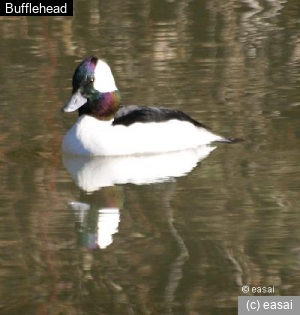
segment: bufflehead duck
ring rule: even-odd
[[[77,155],[100,156],[113,156],[139,154],[150,154],[176,151],[194,148],[214,142],[234,142],[236,139],[228,139],[213,133],[207,127],[193,119],[181,111],[164,108],[131,105],[127,106],[120,106],[120,95],[110,68],[104,61],[91,56],[81,62],[74,73],[72,83],[73,88],[71,98],[63,108],[63,112],[71,112],[78,110],[79,118],[65,136],[62,143],[62,152]]]

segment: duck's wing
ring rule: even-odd
[[[143,106],[131,105],[122,107],[118,110],[112,123],[114,125],[120,125],[129,126],[137,122],[145,123],[150,122],[166,122],[173,119],[183,121],[189,122],[198,127],[203,127],[201,128],[209,129],[209,128],[193,119],[189,116],[181,111],[171,109],[163,108],[151,107]]]

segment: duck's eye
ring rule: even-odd
[[[94,81],[94,77],[89,77],[88,79],[88,83],[93,83]]]

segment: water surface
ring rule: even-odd
[[[0,103],[0,313],[9,314],[236,314],[241,285],[260,286],[275,285],[275,295],[300,295],[300,215],[299,200],[300,178],[299,162],[300,128],[300,4],[298,0],[162,1],[87,1],[74,1],[74,17],[0,17],[0,80],[1,84]],[[154,105],[183,110],[221,135],[245,138],[245,142],[234,145],[218,145],[197,155],[193,153],[177,156],[132,160],[99,159],[66,161],[60,151],[61,138],[76,119],[76,114],[61,114],[60,109],[71,93],[71,77],[79,61],[92,54],[107,60],[111,66],[124,104]]]

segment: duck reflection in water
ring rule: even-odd
[[[97,248],[104,249],[108,246],[113,242],[113,234],[117,233],[120,220],[120,209],[117,207],[110,207],[97,209],[91,208],[91,205],[81,202],[69,202],[70,208],[74,210],[78,227],[78,243],[89,249],[95,249]]]
[[[80,226],[78,230],[80,243],[89,248],[97,248],[104,249],[113,242],[113,234],[117,233],[120,220],[120,205],[123,203],[118,192],[119,187],[112,188],[117,184],[133,183],[138,185],[170,181],[177,177],[183,176],[192,170],[197,164],[208,156],[216,147],[210,146],[202,146],[194,149],[164,154],[137,156],[113,157],[90,157],[63,155],[63,161],[64,165],[71,175],[77,186],[89,194],[84,194],[83,200],[70,202],[69,205],[75,212],[77,222]],[[101,200],[98,195],[94,196],[91,193],[106,187],[110,187],[115,190],[114,198],[107,198],[107,195],[111,195],[111,191],[106,189],[102,189],[102,195],[106,195],[106,201]]]
[[[118,184],[124,184],[131,183],[139,185],[155,183],[168,181],[174,178],[183,176],[190,172],[198,163],[206,158],[217,147],[204,145],[197,148],[161,154],[145,155],[133,155],[118,157],[94,157],[67,155],[63,155],[63,163],[77,185],[83,190],[87,192],[92,192],[104,187],[109,187]]]
[[[134,156],[134,155],[119,157],[91,157],[67,155],[63,155],[63,162],[78,187],[88,194],[84,194],[83,200],[70,202],[69,206],[75,211],[77,222],[80,226],[79,230],[79,239],[81,244],[89,248],[97,248],[104,249],[113,242],[113,234],[117,233],[120,220],[120,209],[123,202],[121,194],[117,192],[121,189],[114,185],[132,183],[138,185],[157,183],[171,181],[188,173],[201,161],[207,157],[216,147],[212,146],[201,146],[194,149],[162,154]],[[108,198],[112,190],[114,191],[113,198]],[[102,188],[101,194],[95,192]]]
[[[101,274],[101,279],[105,279],[104,287],[108,286],[117,295],[127,290],[121,284],[127,276],[122,273],[123,268],[130,270],[134,279],[133,283],[140,278],[140,273],[147,272],[144,276],[151,285],[160,274],[160,268],[167,277],[167,281],[162,294],[164,302],[165,314],[172,314],[172,310],[176,297],[175,293],[183,277],[183,267],[190,255],[183,239],[178,232],[174,223],[173,209],[171,203],[174,190],[176,186],[175,179],[188,174],[198,163],[206,158],[216,148],[211,146],[204,146],[196,149],[157,155],[114,157],[99,157],[63,156],[63,162],[75,182],[81,189],[80,198],[76,201],[69,202],[69,206],[74,210],[78,227],[77,230],[79,243],[83,248],[84,279],[90,279],[95,281],[93,274]],[[176,254],[175,258],[169,247],[170,237],[175,245]],[[158,259],[165,260],[164,256],[169,254],[173,258],[167,259],[167,265],[157,263]],[[129,190],[122,184],[134,184]],[[119,266],[119,260],[124,262]],[[125,262],[128,254],[129,260]]]

